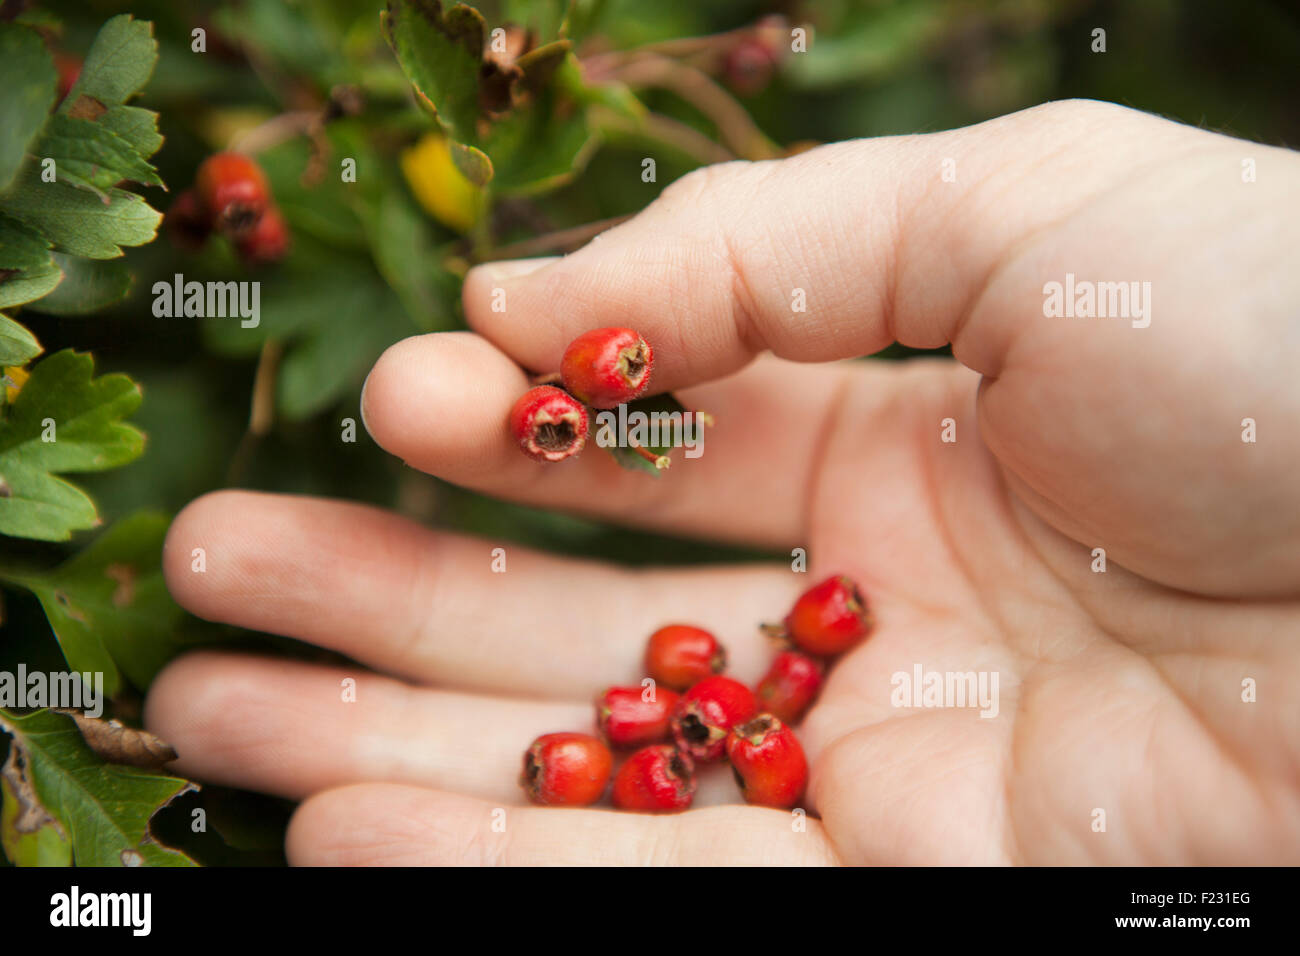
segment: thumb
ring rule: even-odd
[[[973,127],[941,133],[829,144],[789,159],[754,163],[736,162],[702,168],[673,183],[641,213],[563,259],[491,263],[470,270],[463,292],[469,324],[529,369],[556,369],[566,343],[585,330],[610,324],[636,328],[656,349],[655,391],[680,388],[731,373],[765,348],[794,361],[824,361],[876,352],[894,341],[927,349],[951,342],[1000,263],[1027,236],[1071,211],[1143,156],[1150,157],[1153,140],[1197,132],[1110,104],[1082,101],[1045,105]],[[1001,337],[992,323],[983,342],[972,342],[958,358],[984,372],[997,367]]]

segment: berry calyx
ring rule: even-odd
[[[648,386],[653,365],[653,351],[647,342],[632,329],[612,327],[592,330],[576,338],[568,346],[561,361],[561,374],[565,388],[584,402],[598,409],[607,409],[632,400],[642,394]]]
[[[787,809],[794,807],[804,792],[808,775],[808,766],[802,747],[791,729],[771,714],[763,714],[732,728],[726,739],[726,752],[736,779],[748,803]]]
[[[693,765],[689,757],[671,745],[661,744],[646,747],[633,753],[615,775],[612,791],[612,799],[615,806],[621,809],[648,812],[671,812],[687,809],[692,803],[696,785]]]
[[[713,634],[701,628],[678,624],[663,627],[652,634],[648,642],[645,660],[646,673],[658,683],[677,690],[685,690],[704,679],[725,669],[726,653]]]
[[[600,799],[609,781],[613,761],[611,752],[602,741],[591,735],[575,733],[552,733],[538,737],[525,753],[519,782],[531,800],[539,804],[557,806],[587,806]]]
[[[810,589],[801,596],[783,622],[783,628],[764,627],[770,633],[781,633],[801,649],[809,653],[824,656],[837,655],[850,649],[867,636],[873,623],[872,613],[857,586],[850,578],[840,575],[829,578]]]
[[[766,674],[757,685],[756,696],[762,709],[788,724],[797,723],[817,696],[823,681],[822,666],[818,660],[800,652],[787,650],[777,654]]]
[[[235,239],[252,230],[258,223],[270,202],[270,188],[264,173],[254,160],[240,153],[222,152],[208,157],[198,168],[195,184],[199,199],[210,215],[212,227]]]
[[[274,205],[269,205],[254,226],[235,240],[236,249],[246,265],[253,266],[266,264],[278,261],[287,253],[290,243],[290,237],[287,225],[279,211]]]
[[[678,747],[695,761],[705,763],[719,760],[724,754],[727,735],[733,726],[748,720],[757,713],[757,703],[751,691],[743,683],[724,676],[712,676],[701,681],[682,695],[674,709],[671,722],[674,739]]]
[[[597,699],[597,726],[611,746],[627,748],[639,747],[668,740],[670,732],[670,715],[678,699],[678,694],[666,688],[635,687],[610,687]]]
[[[532,388],[515,403],[509,415],[509,431],[525,453],[535,460],[547,462],[557,462],[579,453],[586,443],[589,427],[589,420],[586,408],[569,393],[557,387],[545,385]]]

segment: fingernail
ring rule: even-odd
[[[555,256],[528,259],[502,260],[484,263],[475,267],[473,271],[480,271],[491,281],[505,280],[529,274],[545,267],[557,261],[563,257]]]

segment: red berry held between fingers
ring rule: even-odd
[[[724,754],[726,738],[732,726],[750,719],[757,711],[757,703],[751,691],[743,684],[725,676],[712,676],[701,681],[681,696],[674,709],[671,723],[674,739],[678,747],[695,761],[705,763],[719,760]]]
[[[772,714],[788,725],[797,723],[816,697],[823,682],[822,665],[818,660],[800,652],[787,650],[777,653],[768,671],[755,689],[760,708]]]
[[[264,173],[254,160],[240,153],[224,152],[207,157],[197,171],[195,185],[200,202],[207,210],[214,228],[232,238],[237,238],[253,229],[259,222],[270,201],[270,188]]]
[[[663,627],[652,634],[648,642],[645,660],[646,673],[658,683],[679,690],[685,690],[702,680],[726,669],[726,652],[710,632],[694,626],[677,624]]]
[[[629,748],[658,743],[668,739],[670,732],[669,719],[679,696],[673,691],[659,686],[652,689],[636,687],[612,687],[606,690],[597,701],[597,724],[611,746]]]
[[[726,739],[726,753],[747,803],[786,809],[794,807],[804,792],[808,775],[807,763],[802,747],[792,731],[772,714],[761,714],[753,719],[732,727]]]
[[[784,634],[799,648],[811,654],[830,656],[845,652],[860,642],[869,632],[873,622],[870,611],[856,584],[846,576],[834,576],[811,588],[800,597],[784,621]]]
[[[693,765],[689,757],[671,745],[661,744],[646,747],[632,754],[615,775],[612,792],[612,799],[615,806],[621,809],[650,812],[669,812],[687,809],[692,803],[696,785]]]
[[[608,409],[637,398],[648,386],[653,365],[653,351],[647,342],[633,330],[624,328],[601,328],[584,333],[569,344],[562,358],[561,375],[565,388],[584,402],[598,409]]]
[[[538,461],[557,462],[579,453],[585,445],[589,428],[589,419],[586,407],[563,389],[545,385],[532,388],[519,399],[510,412],[509,423],[511,434],[526,454]]]
[[[591,735],[575,733],[553,733],[539,736],[524,754],[520,783],[531,800],[539,804],[558,806],[587,806],[600,799],[608,783],[612,767],[612,754],[604,742]]]

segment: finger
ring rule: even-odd
[[[481,337],[459,332],[413,337],[388,348],[372,370],[362,396],[363,417],[370,434],[382,446],[412,466],[464,486],[527,503],[568,509],[666,531],[786,547],[804,540],[805,503],[818,457],[818,445],[851,369],[813,369],[771,359],[719,383],[681,393],[688,407],[708,411],[718,424],[705,430],[696,449],[675,451],[670,471],[658,479],[620,467],[593,439],[579,457],[559,464],[541,464],[524,457],[505,425],[511,407],[529,385],[516,363]]]
[[[821,361],[875,352],[894,340],[923,348],[951,342],[985,284],[1014,246],[1107,184],[1164,129],[1181,129],[1133,111],[1087,102],[1048,105],[972,127],[924,136],[893,137],[831,144],[785,160],[704,167],[673,184],[644,212],[569,256],[534,265],[490,262],[469,272],[463,293],[469,323],[527,368],[555,370],[567,341],[590,328],[614,324],[634,327],[655,347],[654,390],[670,390],[717,378],[740,367],[762,348],[799,361]],[[996,369],[1008,332],[1021,322],[989,313],[984,324],[967,327],[959,356],[981,371]],[[961,173],[951,184],[939,180],[945,160]],[[1117,149],[1116,126],[1141,133]],[[1104,145],[1090,145],[1090,132],[1104,127],[1109,134]]]
[[[517,783],[522,753],[538,734],[554,731],[594,732],[594,708],[590,704],[526,701],[421,689],[356,668],[323,667],[283,659],[198,652],[171,663],[152,684],[145,708],[145,726],[173,746],[179,755],[176,771],[202,781],[298,799],[327,788],[364,780],[426,785],[512,805],[524,801]]]
[[[531,696],[588,700],[605,685],[640,681],[645,640],[659,626],[681,620],[712,629],[728,650],[734,671],[744,680],[757,679],[764,665],[766,649],[755,625],[766,616],[777,617],[797,592],[796,576],[780,568],[760,567],[628,571],[597,563],[555,558],[510,545],[494,556],[495,543],[430,531],[397,516],[365,506],[300,497],[229,491],[207,495],[188,506],[173,522],[164,546],[163,565],[171,595],[199,617],[300,639],[343,653],[373,668],[407,679]]]
[[[743,806],[715,807],[662,816],[592,810],[494,807],[491,803],[413,787],[376,784],[342,788],[315,795],[296,810],[287,835],[287,854],[292,865],[471,865],[802,866],[835,864],[836,856],[819,821],[780,810]]]
[[[729,374],[764,348],[796,361],[816,361],[874,352],[892,341],[925,348],[950,343],[958,361],[987,376],[979,407],[979,433],[1033,511],[1053,527],[1159,584],[1220,596],[1290,596],[1300,576],[1300,487],[1293,479],[1297,443],[1285,428],[1272,443],[1244,440],[1240,431],[1263,416],[1292,421],[1291,370],[1276,342],[1292,340],[1296,274],[1288,254],[1300,238],[1292,208],[1300,191],[1300,165],[1294,152],[1248,144],[1100,102],[1053,103],[950,132],[833,144],[781,161],[708,167],[676,182],[644,212],[569,256],[527,273],[489,263],[468,275],[463,296],[470,325],[528,368],[555,370],[568,340],[593,327],[623,324],[637,329],[655,348],[653,390],[670,390]],[[1243,191],[1239,177],[1243,149],[1265,156],[1272,174]]]

